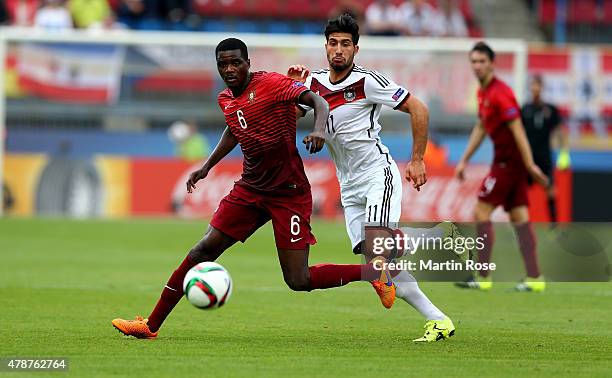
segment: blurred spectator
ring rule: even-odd
[[[435,36],[439,34],[439,25],[441,17],[440,13],[431,5],[424,0],[413,0],[403,3],[399,8],[399,26],[403,34],[415,36]]]
[[[6,7],[11,21],[12,26],[32,26],[34,22],[35,15],[38,9],[40,4],[39,0],[5,0]]]
[[[111,16],[111,10],[107,0],[69,0],[68,6],[72,15],[76,27],[81,28],[88,28],[91,26],[98,26],[107,23],[107,19]]]
[[[374,35],[395,36],[401,34],[398,27],[399,17],[398,19],[399,9],[389,0],[378,0],[370,4],[366,10],[366,25],[368,34]]]
[[[191,12],[191,5],[190,1],[186,0],[167,0],[161,4],[166,8],[161,10],[168,20],[173,23],[183,22]]]
[[[50,30],[57,30],[72,29],[72,19],[69,11],[62,0],[44,0],[43,5],[36,13],[34,21],[34,26]]]
[[[447,37],[468,37],[468,32],[467,26],[462,12],[457,6],[457,0],[442,0],[438,2],[440,10],[440,21],[436,35]]]
[[[330,11],[328,15],[328,19],[332,19],[346,13],[351,15],[361,25],[364,19],[364,11],[362,6],[360,2],[353,0],[339,0],[336,5]]]
[[[117,16],[120,22],[131,28],[135,28],[136,23],[144,18],[146,10],[146,6],[143,0],[121,0],[120,4],[117,11]]]
[[[5,25],[10,23],[10,18],[8,12],[8,11],[4,2],[0,2],[0,25]]]
[[[207,141],[203,136],[199,134],[195,122],[191,121],[176,121],[168,128],[168,136],[172,142],[174,142],[176,146],[176,155],[184,160],[193,161],[201,160],[208,156],[209,152],[209,146]]]

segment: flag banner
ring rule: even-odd
[[[18,46],[16,55],[18,79],[22,89],[35,96],[52,101],[73,103],[108,104],[113,103],[118,99],[124,53],[124,48],[119,46],[54,44],[23,44]]]

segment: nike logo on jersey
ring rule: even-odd
[[[226,110],[230,108],[230,107],[234,107],[234,105],[235,104],[231,103],[227,105],[226,105],[224,109]]]
[[[294,243],[299,241],[304,238],[302,237],[298,238],[295,239],[293,238],[289,239],[292,240],[290,241]]]

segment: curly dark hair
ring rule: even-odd
[[[324,32],[327,41],[332,33],[342,32],[351,34],[353,44],[357,46],[359,39],[359,27],[354,17],[348,13],[344,13],[336,18],[329,20]]]

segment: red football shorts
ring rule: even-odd
[[[479,190],[478,196],[479,200],[490,204],[496,207],[503,204],[504,210],[508,211],[516,207],[523,206],[528,206],[528,173],[524,170],[495,164],[491,168],[490,172],[484,179]]]
[[[308,245],[315,244],[316,240],[311,232],[310,219],[312,211],[312,199],[310,189],[301,194],[290,196],[276,196],[254,192],[241,185],[235,185],[229,194],[222,199],[210,223],[213,227],[235,239],[243,242],[259,228],[270,220],[272,221],[276,244],[278,249],[306,249]]]

